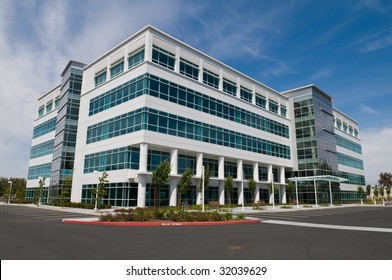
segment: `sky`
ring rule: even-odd
[[[147,25],[151,25],[211,56],[278,91],[283,91],[310,84],[314,84],[332,97],[335,107],[359,122],[363,151],[366,181],[369,185],[377,183],[380,172],[392,172],[392,1],[368,0],[338,1],[306,0],[240,0],[142,0],[88,0],[84,1],[72,0],[39,0],[0,0],[0,149],[0,176],[11,177],[27,177],[34,119],[37,115],[37,98],[60,83],[60,75],[69,60],[76,60],[87,64]]]

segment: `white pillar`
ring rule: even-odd
[[[202,196],[201,192],[198,192],[197,190],[196,198],[196,203],[197,205],[201,205],[202,203]],[[199,179],[194,180],[196,181],[196,187],[197,189],[201,186],[202,182],[202,179],[201,178]]]
[[[177,175],[178,173],[178,149],[171,149],[171,153],[170,162],[171,168],[170,175]]]
[[[199,61],[199,66],[198,81],[201,83],[203,83],[203,70],[204,72],[203,67],[204,64],[203,61],[204,63],[203,59],[200,58]]]
[[[138,192],[137,203],[137,207],[143,208],[145,207],[146,195],[146,175],[138,175]]]
[[[237,98],[241,99],[239,98],[241,98],[240,93],[240,79],[238,76],[237,79],[236,83],[237,89],[236,94]]]
[[[203,160],[203,153],[197,153],[196,156],[196,175],[197,177],[201,177],[202,176]]]
[[[151,62],[152,60],[152,34],[149,32],[148,31],[145,37],[145,60]]]
[[[239,180],[239,183],[237,188],[238,196],[238,205],[242,204],[243,200],[244,192],[243,194],[242,184],[244,176],[243,175],[243,161],[241,160],[237,160],[237,180]]]
[[[285,167],[281,166],[283,167],[280,167],[280,175],[281,191],[281,202],[282,204],[286,204],[287,202],[287,198],[285,182]]]
[[[224,182],[223,180],[219,180],[218,183],[219,199],[219,201],[220,205],[224,205],[225,203],[225,199],[224,186]]]
[[[255,182],[258,182],[259,180],[259,168],[258,162],[254,162],[253,165],[253,178]],[[260,200],[259,188],[259,184],[257,183],[256,183],[256,187],[255,194],[254,199],[255,197],[255,201],[252,201],[255,203]]]
[[[221,91],[223,91],[223,70],[224,69],[220,68],[219,73],[219,82],[218,89]]]
[[[225,204],[225,200],[224,181],[224,157],[219,157],[218,160],[218,170],[219,194],[219,201],[221,205],[223,205]]]
[[[169,204],[169,206],[176,206],[177,204],[177,190],[178,178],[172,177],[170,180],[169,184],[170,184]]]
[[[175,60],[174,71],[177,73],[179,73],[180,67],[180,48],[178,47],[176,47]]]
[[[169,183],[170,187],[169,194],[169,206],[176,206],[177,204],[177,185],[178,181],[176,177],[172,177],[178,174],[178,149],[171,149],[171,154],[170,161],[171,169],[170,173],[171,177]]]
[[[221,179],[225,179],[224,172],[224,157],[219,157],[218,160],[218,178]]]
[[[256,95],[255,86],[253,83],[252,90],[252,104],[256,105]]]
[[[139,172],[143,172],[143,173],[147,172],[148,154],[148,144],[146,143],[141,143],[140,146],[140,150],[139,167]]]
[[[273,171],[272,166],[270,163],[267,168],[268,172],[268,177],[267,182],[269,183],[273,183]],[[274,203],[274,195],[272,192],[270,195],[270,199],[269,203],[272,204]]]
[[[314,180],[314,185],[315,199],[315,206],[318,207],[317,194],[317,189],[316,180]]]

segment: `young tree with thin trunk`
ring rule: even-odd
[[[251,194],[252,202],[253,203],[255,203],[255,194],[257,186],[257,184],[253,178],[252,178],[248,180],[248,187]]]
[[[64,207],[65,201],[68,200],[69,200],[71,192],[72,184],[72,176],[67,176],[60,186],[60,192],[59,196],[60,202],[61,207]]]
[[[363,187],[362,186],[358,186],[357,188],[359,199],[360,197],[361,205],[362,203],[362,198],[364,191]]]
[[[182,194],[189,190],[192,184],[192,171],[188,166],[182,175],[177,185],[177,196],[178,194],[177,205],[179,207],[181,207],[181,198]]]
[[[206,167],[205,165],[204,176],[204,192],[206,192],[207,191],[209,187],[209,183],[211,175],[211,171],[209,165],[207,165]],[[203,180],[200,180],[200,182],[199,186],[197,190],[200,195],[200,199],[203,200],[204,198],[202,196]],[[201,202],[202,204],[202,201]]]
[[[99,210],[101,202],[101,201],[107,194],[105,183],[106,185],[109,181],[107,180],[108,174],[105,170],[102,175],[102,176],[99,177],[99,183],[96,189],[95,187],[92,192],[94,201],[97,200],[97,207]]]
[[[231,176],[227,176],[229,177],[226,177],[224,184],[224,188],[226,192],[227,196],[228,204],[231,204],[231,192],[233,188],[233,178]]]
[[[157,201],[156,201],[158,198],[158,205],[159,203],[159,196],[160,188],[166,185],[168,185],[169,181],[170,171],[171,173],[171,168],[170,163],[166,160],[162,162],[161,162],[159,166],[153,171],[152,178],[152,185],[154,189],[154,208],[156,209],[157,205]]]

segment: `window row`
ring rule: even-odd
[[[363,154],[362,153],[361,145],[358,144],[344,138],[338,135],[336,135],[336,144],[339,146],[344,148],[355,152],[359,154]]]
[[[48,102],[47,102],[45,106],[43,106],[39,107],[38,112],[38,117],[42,117],[45,113],[46,111],[46,114],[52,112],[54,108],[53,107],[53,100],[52,100]],[[57,109],[59,105],[59,101],[60,99],[61,98],[57,97],[55,99],[55,109]]]
[[[340,130],[348,134],[357,138],[359,137],[359,133],[357,129],[347,125],[348,124],[343,123],[339,120],[335,120],[335,127]]]
[[[28,170],[28,180],[38,179],[38,177],[49,178],[50,178],[51,172],[52,163],[46,163],[48,164],[43,164],[34,166],[30,166]]]
[[[364,169],[363,162],[362,160],[339,153],[337,153],[338,163],[339,164],[340,164],[362,170]]]
[[[84,173],[91,173],[95,171],[105,171],[127,169],[132,169],[139,170],[139,163],[140,153],[139,148],[133,147],[122,147],[124,148],[119,148],[101,152],[97,153],[90,154],[85,156],[84,165]]]
[[[347,184],[360,185],[364,186],[365,184],[365,177],[362,175],[355,174],[351,173],[343,172],[339,172],[339,177],[341,177],[350,180],[347,182],[343,182]]]
[[[148,94],[158,98],[184,106],[232,121],[239,123],[277,135],[287,138],[289,137],[289,130],[288,126],[278,122],[243,109],[209,96],[200,93],[152,75],[149,74],[140,76],[97,97],[93,98],[90,102],[89,114],[90,116],[137,97],[143,94]]]
[[[34,126],[33,135],[33,139],[48,133],[56,130],[56,122],[57,118],[55,117],[51,119],[35,127]]]
[[[53,153],[53,148],[54,140],[50,140],[50,141],[45,142],[31,147],[31,152],[30,157],[31,159],[36,158]]]
[[[145,55],[144,46],[128,55],[128,69],[134,68],[136,66],[143,62],[144,60]],[[124,72],[124,58],[122,58],[122,59],[112,64],[110,68],[110,79],[114,78],[120,74]],[[106,82],[107,76],[107,69],[105,69],[95,74],[94,80],[95,82],[95,86],[98,86],[103,83]]]
[[[264,154],[287,159],[290,159],[290,147],[270,141],[230,130],[170,114],[145,107],[107,120],[103,122],[88,127],[87,134],[87,144],[111,138],[140,130],[147,130],[208,143],[225,146],[257,153]]]
[[[152,62],[171,70],[175,70],[175,54],[153,45]],[[193,63],[182,58],[180,58],[180,66],[179,73],[198,81],[199,75],[199,65]],[[203,83],[216,89],[219,89],[220,78],[218,74],[214,73],[203,68]],[[229,94],[233,96],[237,96],[237,83],[228,79],[223,78],[222,83],[222,91]],[[252,91],[241,86],[240,89],[240,98],[252,104],[252,99],[253,95]],[[275,102],[271,100],[269,103],[269,111],[278,114],[279,105]],[[261,107],[265,109],[265,105],[260,104],[256,97],[256,105]],[[285,106],[284,107],[282,116],[285,117],[287,116],[287,110]]]

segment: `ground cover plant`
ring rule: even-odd
[[[168,208],[163,208],[155,210],[153,209],[138,208],[134,209],[118,209],[112,213],[105,213],[100,216],[100,221],[113,222],[136,222],[159,221],[188,222],[197,222],[220,221],[242,220],[245,218],[244,214],[233,214],[227,211],[217,211],[219,210],[202,212],[198,211],[186,211],[173,207]]]

